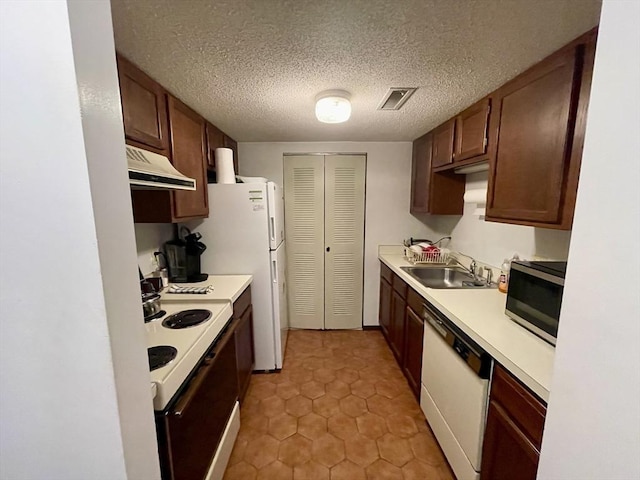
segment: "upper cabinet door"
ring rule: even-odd
[[[450,120],[438,127],[432,131],[433,140],[432,155],[432,164],[434,168],[452,163],[453,159],[453,149],[455,125],[455,119],[450,119]]]
[[[172,96],[167,94],[171,140],[171,156],[173,165],[183,174],[196,180],[196,191],[182,191],[178,190],[174,192],[174,217],[178,220],[193,217],[208,217],[208,198],[205,153],[205,120],[184,104]]]
[[[216,166],[215,163],[215,149],[224,147],[224,135],[222,131],[221,131],[211,123],[207,122],[206,125],[207,147],[207,166],[210,171],[215,171]]]
[[[413,143],[412,176],[410,213],[429,213],[429,199],[431,172],[432,138],[430,133],[416,139]]]
[[[118,55],[117,60],[125,133],[127,140],[143,148],[148,147],[158,153],[167,154],[168,148],[168,138],[167,115],[165,92],[161,86],[125,58]]]
[[[234,170],[237,176],[239,167],[238,158],[238,151],[237,142],[232,138],[225,134],[223,134],[223,140],[225,148],[230,148],[233,152],[233,156]]]
[[[487,211],[487,219],[517,220],[522,223],[558,224],[562,223],[563,194],[566,190],[565,179],[571,158],[581,72],[577,48],[564,50],[544,60],[498,90],[494,95],[494,109],[490,122],[497,135],[497,140],[492,148]]]
[[[486,98],[475,104],[461,113],[456,117],[455,136],[455,146],[454,159],[456,162],[485,154],[487,145],[488,122],[490,106],[490,100]]]

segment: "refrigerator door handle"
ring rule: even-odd
[[[277,283],[277,264],[276,260],[273,260],[272,263],[272,281],[273,283]]]
[[[275,220],[273,216],[271,216],[270,219],[270,237],[272,241],[275,241]]]

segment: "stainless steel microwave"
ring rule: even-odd
[[[516,261],[511,264],[506,306],[506,313],[510,318],[548,342],[555,345],[557,335],[567,262],[535,261]]]

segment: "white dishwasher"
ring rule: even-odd
[[[488,402],[489,378],[492,368],[493,359],[474,342],[431,305],[425,304],[422,309],[425,322],[423,352],[421,398],[421,407],[438,441],[458,480],[479,480],[482,449]]]

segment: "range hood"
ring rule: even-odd
[[[129,181],[131,187],[137,189],[165,189],[196,190],[196,180],[192,178],[187,177],[174,168],[167,157],[145,150],[135,147],[126,145],[126,154],[128,163]]]

